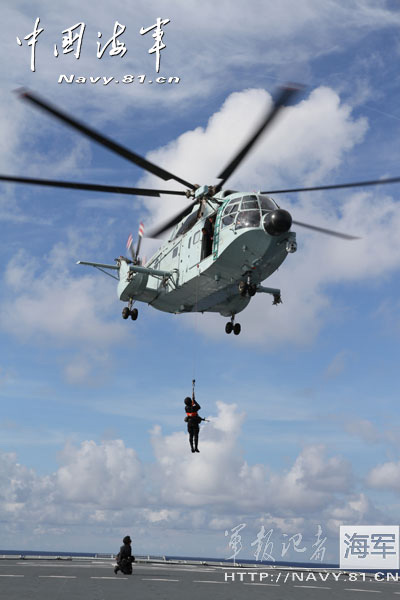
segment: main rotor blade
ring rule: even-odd
[[[271,194],[290,193],[310,191],[315,191],[346,188],[356,187],[371,186],[383,184],[387,184],[396,183],[400,182],[400,177],[396,177],[394,178],[387,178],[376,180],[371,180],[365,181],[339,184],[320,186],[304,188],[284,189],[278,190],[272,190],[260,192],[262,194]]]
[[[98,143],[146,170],[166,181],[173,179],[178,182],[191,189],[195,189],[194,185],[180,178],[165,170],[110,139],[56,108],[52,105],[40,98],[35,94],[24,89],[19,91],[21,99],[27,100],[61,120]]]
[[[162,194],[179,195],[186,195],[185,191],[161,190],[129,187],[109,185],[92,184],[86,183],[72,182],[41,179],[5,176],[0,175],[0,181],[5,181],[17,183],[37,185],[42,186],[64,188],[112,193],[143,196],[151,196],[158,197]]]
[[[199,200],[196,200],[193,202],[167,222],[163,224],[163,225],[156,229],[151,230],[147,236],[151,238],[157,238],[163,233],[177,224],[181,219],[187,215],[189,215],[192,210],[194,206]]]
[[[216,191],[218,192],[236,169],[255,143],[266,127],[270,125],[286,102],[292,97],[300,91],[300,87],[283,87],[280,94],[273,107],[268,112],[261,123],[252,136],[220,174],[218,178],[223,180],[217,184]]]
[[[311,225],[306,223],[303,223],[298,221],[292,220],[292,223],[301,227],[307,228],[318,232],[333,236],[338,237],[342,239],[350,240],[361,239],[361,238],[354,236],[338,232],[328,229]]]

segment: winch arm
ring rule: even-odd
[[[96,267],[97,268],[109,269],[113,270],[117,270],[120,268],[116,265],[112,265],[100,263],[91,262],[83,261],[77,261],[76,265],[77,264],[78,264]]]
[[[267,287],[263,286],[259,285],[261,286],[257,286],[257,293],[265,293],[273,295],[273,305],[276,305],[282,303],[281,294],[281,293],[280,289]]]

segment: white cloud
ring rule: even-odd
[[[330,363],[325,370],[325,377],[331,378],[332,377],[336,377],[343,372],[346,368],[351,358],[351,352],[344,350],[334,356]]]
[[[270,527],[272,526],[277,528],[284,533],[293,534],[293,532],[301,530],[304,526],[306,520],[302,517],[283,518],[272,516],[269,512],[259,519],[259,524],[263,525]]]
[[[381,321],[386,332],[392,336],[399,336],[400,332],[400,303],[397,298],[390,298],[390,297],[383,300],[377,308],[373,316]]]
[[[310,507],[310,490],[316,491],[318,500],[311,503],[314,507],[319,506],[322,498],[326,501],[326,493],[345,492],[348,481],[349,467],[343,460],[335,457],[325,460],[322,446],[305,448],[285,475],[273,474],[266,464],[249,465],[243,458],[238,438],[244,416],[238,413],[235,406],[219,403],[217,415],[202,429],[200,442],[201,454],[193,457],[189,450],[187,434],[179,433],[163,436],[159,427],[153,429],[153,443],[156,462],[150,471],[150,478],[154,511],[152,519],[158,521],[170,518],[177,513],[165,507],[173,506],[177,510],[230,504],[232,511],[250,508],[261,509],[267,502],[276,510],[292,509],[296,504],[299,511]],[[51,479],[54,494],[63,498],[63,503],[94,504],[96,510],[103,510],[113,507],[120,510],[127,506],[146,506],[145,496],[148,492],[143,480],[144,474],[139,458],[134,450],[126,447],[121,440],[107,440],[98,445],[92,441],[85,441],[78,448],[69,443],[60,455],[61,466]],[[42,481],[32,472],[19,466],[21,485],[16,486],[28,490],[32,479]],[[6,455],[8,468],[13,464],[12,457]],[[29,486],[22,483],[28,477]]]
[[[345,430],[349,433],[354,436],[360,437],[365,443],[372,444],[381,441],[383,437],[380,433],[376,428],[374,424],[366,419],[360,419],[356,420],[346,421],[344,425]]]
[[[275,472],[265,460],[251,465],[244,458],[239,438],[244,417],[234,405],[219,403],[218,412],[200,432],[200,454],[193,455],[189,449],[187,434],[177,432],[164,436],[158,426],[153,429],[152,436],[155,460],[144,464],[136,451],[121,440],[106,440],[99,444],[87,439],[78,446],[67,444],[59,457],[60,467],[51,475],[42,476],[17,463],[15,455],[0,453],[0,517],[7,522],[12,520],[16,542],[27,534],[33,546],[51,535],[52,547],[62,548],[78,524],[94,544],[96,539],[111,540],[130,529],[142,551],[172,553],[171,536],[173,531],[174,549],[178,550],[177,543],[189,548],[187,536],[205,537],[203,556],[213,554],[212,547],[223,548],[224,532],[241,522],[248,524],[249,535],[253,535],[262,525],[288,535],[302,531],[305,539],[313,534],[319,522],[324,530],[329,527],[332,537],[336,536],[338,524],[351,521],[364,522],[377,513],[368,496],[354,491],[351,463],[338,456],[329,456],[322,445],[305,446],[286,471]],[[12,535],[11,527],[7,527],[6,538]]]
[[[202,431],[200,445],[201,452],[194,464],[192,455],[188,451],[188,442],[185,435],[176,433],[163,437],[160,428],[155,428],[153,432],[153,445],[159,471],[158,476],[162,484],[162,499],[169,505],[178,504],[195,507],[205,506],[212,502],[213,506],[222,506],[227,503],[239,510],[264,511],[270,509],[274,511],[276,516],[311,512],[322,509],[327,504],[334,501],[336,493],[348,493],[351,487],[351,468],[348,462],[338,457],[325,458],[324,446],[311,446],[304,448],[288,472],[276,474],[265,464],[249,465],[243,458],[242,451],[237,441],[241,422],[245,416],[237,413],[235,406],[217,402],[218,413]],[[214,457],[210,464],[210,456]]]
[[[369,524],[375,521],[384,522],[385,517],[378,512],[364,492],[359,494],[355,494],[349,498],[341,505],[334,508],[331,512],[327,521],[327,526],[329,527],[330,531],[337,534],[340,525],[353,524]]]
[[[72,340],[99,343],[108,341],[108,343],[117,341],[121,334],[112,324],[101,323],[93,302],[99,287],[92,277],[85,277],[80,280],[76,279],[59,277],[52,278],[51,275],[36,280],[29,294],[22,293],[18,298],[3,311],[2,318],[3,328],[18,334],[22,339],[37,335],[40,337],[44,334],[60,340]],[[98,303],[96,309],[101,308]]]
[[[126,448],[122,440],[111,440],[98,445],[92,441],[86,441],[82,443],[79,449],[71,445],[66,446],[60,457],[64,464],[58,471],[56,477],[56,486],[58,491],[67,502],[90,504],[106,509],[116,508],[121,509],[127,505],[131,507],[143,504],[144,497],[142,468],[135,451],[130,448]]]
[[[400,490],[400,461],[390,461],[374,467],[368,474],[366,480],[367,484],[372,487],[377,489],[390,490],[398,493]]]
[[[90,248],[91,242],[86,237],[84,244],[79,238],[79,234],[75,232],[67,237],[67,241],[56,244],[42,261],[29,257],[25,251],[21,250],[11,259],[6,267],[4,278],[4,294],[0,308],[0,327],[23,341],[34,341],[38,344],[50,341],[57,347],[74,347],[74,356],[67,358],[64,366],[66,375],[70,382],[90,382],[92,369],[105,364],[110,360],[108,349],[125,338],[127,332],[122,323],[109,320],[109,316],[115,312],[117,306],[115,286],[109,284],[108,279],[85,271],[75,263],[83,247]],[[81,269],[79,278],[71,269]]]
[[[339,165],[345,153],[361,140],[367,128],[366,120],[362,118],[356,120],[352,118],[350,107],[342,104],[334,91],[324,86],[311,92],[308,97],[295,106],[286,108],[268,132],[242,164],[225,187],[242,190],[274,188],[302,182],[306,185],[311,184],[320,179]],[[231,94],[218,112],[211,116],[205,128],[200,127],[186,132],[166,146],[148,154],[150,160],[195,183],[212,184],[216,182],[218,173],[233,156],[258,124],[262,116],[271,105],[271,95],[260,89],[250,89]],[[163,220],[183,204],[181,198],[179,204],[148,202],[153,218]],[[146,175],[140,182],[144,187],[155,186],[157,182],[153,176]]]
[[[12,453],[2,453],[0,463],[0,476],[3,483],[0,489],[0,493],[3,507],[7,510],[14,512],[14,510],[28,499],[35,476],[34,472],[21,465],[16,462],[16,455]]]

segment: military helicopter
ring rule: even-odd
[[[139,237],[135,251],[131,237],[129,241],[130,258],[121,255],[111,264],[81,261],[76,264],[95,267],[118,280],[117,290],[119,299],[128,304],[122,311],[122,318],[136,320],[138,316],[138,309],[133,307],[134,302],[144,302],[159,310],[170,313],[217,312],[230,319],[225,326],[225,333],[239,335],[242,326],[235,321],[235,316],[246,308],[255,293],[264,293],[272,295],[274,306],[282,302],[280,290],[262,285],[263,281],[272,275],[289,255],[297,250],[296,233],[290,229],[294,225],[351,241],[358,237],[293,220],[289,212],[279,206],[271,196],[276,194],[367,186],[399,182],[400,177],[314,187],[254,192],[240,192],[222,188],[264,131],[299,91],[300,87],[288,86],[281,89],[275,102],[255,131],[220,174],[216,185],[196,185],[181,178],[152,163],[68,115],[30,91],[20,90],[21,98],[49,113],[86,136],[165,181],[174,180],[186,187],[185,191],[150,189],[6,176],[0,176],[1,181],[113,193],[160,197],[160,195],[185,195],[191,203],[169,221],[151,232],[149,237],[157,237],[173,227],[170,237],[145,264],[139,256],[143,227],[139,231]]]

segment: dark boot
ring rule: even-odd
[[[120,570],[118,566],[117,565],[114,569],[114,574],[117,574],[119,570]]]
[[[199,449],[196,447],[195,450],[195,452],[200,453]]]

